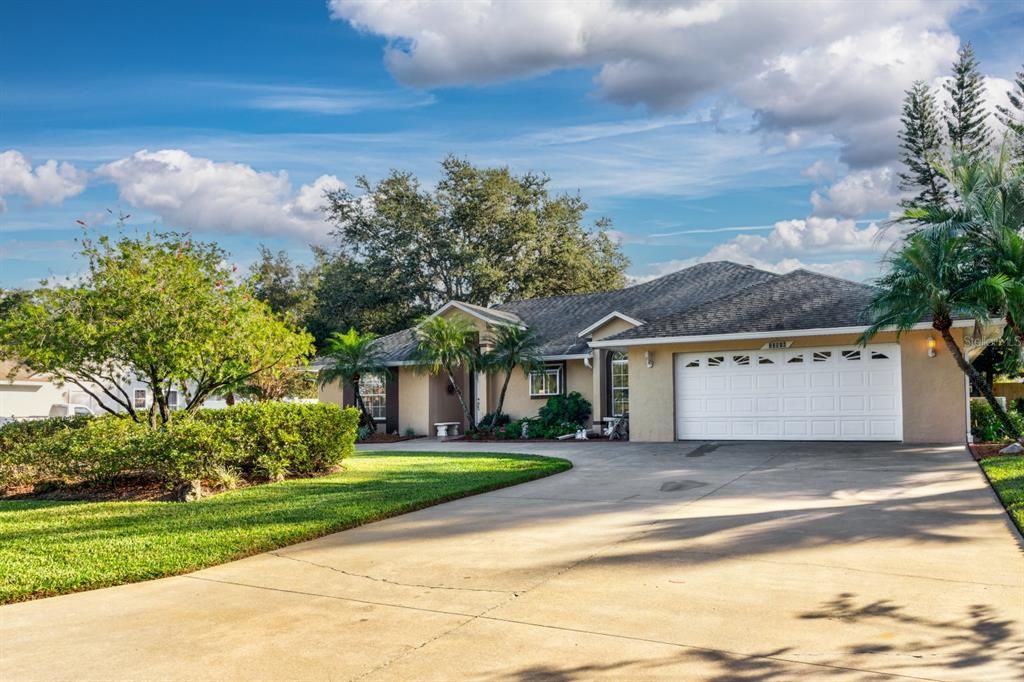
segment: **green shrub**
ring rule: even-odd
[[[93,418],[80,423],[35,427],[37,438],[28,439],[21,431],[9,441],[14,446],[0,452],[0,488],[50,479],[107,481],[124,474],[146,473],[171,484],[196,479],[222,479],[219,470],[242,472],[246,477],[277,480],[288,474],[307,475],[326,471],[353,453],[359,412],[326,404],[294,404],[266,402],[200,412],[194,419],[181,417],[158,429],[120,417]]]
[[[12,422],[0,427],[0,490],[8,487],[34,483],[43,477],[32,456],[32,448],[52,436],[85,427],[94,418],[86,416],[31,421]]]
[[[971,432],[977,442],[998,442],[1010,440],[1010,436],[992,408],[985,399],[973,398],[970,403],[971,423]],[[1020,432],[1024,433],[1024,415],[1017,411],[1010,409],[1007,414]]]
[[[503,426],[508,426],[511,422],[511,417],[505,413],[499,414],[492,412],[486,414],[479,422],[478,427],[482,430],[493,430]]]
[[[579,392],[572,392],[566,395],[552,396],[539,411],[539,418],[544,435],[538,437],[557,437],[584,427],[591,417],[592,411],[591,403],[584,398]],[[556,431],[556,435],[547,435]],[[568,427],[568,431],[564,430]]]
[[[276,402],[262,402],[241,404],[218,410],[202,410],[197,415],[197,420],[217,425],[223,429],[224,436],[235,449],[232,464],[248,474],[275,480],[286,474],[307,475],[326,471],[354,453],[354,446],[359,418],[358,410],[325,403],[303,404]]]
[[[30,444],[60,432],[84,427],[94,417],[86,416],[76,416],[74,417],[12,422],[0,427],[0,454],[11,451],[23,445]]]
[[[371,434],[369,426],[365,425],[360,425],[357,429],[355,438],[356,442],[361,442],[366,440]]]

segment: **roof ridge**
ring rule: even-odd
[[[494,307],[500,310],[504,306],[520,303],[538,301],[549,301],[557,299],[566,299],[578,297],[597,296],[597,295],[617,293],[648,286],[665,279],[698,267],[714,265],[726,265],[779,276],[775,274],[748,264],[723,259],[721,260],[699,262],[659,276],[653,279],[628,285],[619,289],[609,289],[600,291],[576,294],[568,294],[534,298],[525,298],[509,300]]]
[[[796,274],[801,273],[833,280],[845,283],[872,289],[876,288],[871,285],[864,282],[859,282],[834,275],[801,267],[779,276],[786,277]]]

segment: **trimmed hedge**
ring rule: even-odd
[[[304,475],[326,471],[354,453],[356,433],[360,415],[357,409],[322,403],[299,404],[278,402],[263,402],[242,404],[219,410],[205,410],[197,413],[196,420],[221,428],[224,437],[239,451],[244,452],[246,456],[230,463],[248,473],[254,473],[270,479],[278,478],[283,474]]]
[[[127,474],[148,473],[170,484],[205,478],[217,467],[237,469],[250,479],[275,480],[291,475],[308,475],[325,472],[353,453],[358,411],[327,404],[294,404],[270,402],[238,405],[220,410],[201,411],[193,418],[181,418],[156,430],[122,417],[89,418],[80,424],[21,429],[21,423],[0,428],[0,441],[14,445],[0,452],[0,488],[52,479],[103,481]],[[5,432],[11,426],[19,427],[11,436]],[[24,433],[35,430],[35,437],[29,439]]]

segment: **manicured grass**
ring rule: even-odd
[[[0,603],[71,592],[184,573],[454,499],[543,477],[572,467],[567,460],[523,455],[388,452],[360,454],[346,461],[345,472],[318,478],[300,479],[234,491],[192,503],[142,502],[78,502],[0,501]]]
[[[995,490],[1006,507],[1018,528],[1024,534],[1024,457],[1004,456],[983,459],[980,463],[990,480]]]

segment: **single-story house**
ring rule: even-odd
[[[856,342],[869,323],[865,311],[873,290],[867,285],[803,270],[781,275],[730,262],[700,264],[617,291],[510,302],[488,308],[451,300],[433,314],[465,316],[477,326],[481,345],[487,346],[489,329],[504,323],[531,327],[542,340],[545,366],[527,375],[515,372],[503,410],[514,418],[535,415],[550,395],[578,391],[592,403],[595,423],[609,416],[629,415],[631,439],[641,441],[706,440],[877,440],[927,443],[964,441],[969,425],[967,381],[927,321],[898,338],[895,332],[881,332],[865,348]],[[460,406],[445,377],[425,374],[410,359],[415,342],[412,329],[379,338],[379,348],[391,370],[389,376],[364,382],[363,394],[371,412],[389,432],[432,433],[435,422],[464,422]],[[465,371],[457,378],[478,419],[494,408],[502,377]],[[321,401],[352,403],[337,384],[321,388]],[[953,336],[963,345],[973,325],[967,320],[955,322]]]

